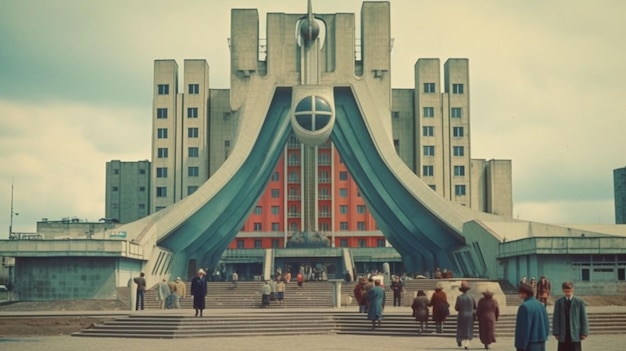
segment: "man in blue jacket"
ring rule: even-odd
[[[518,288],[518,292],[520,297],[523,301],[518,310],[516,319],[515,334],[515,346],[518,351],[545,351],[545,343],[549,334],[549,322],[547,312],[544,305],[534,298],[534,292],[532,286],[526,283],[521,283]]]
[[[580,298],[573,295],[574,290],[572,282],[565,282],[561,285],[564,296],[558,299],[555,304],[553,316],[553,334],[558,341],[558,351],[582,351],[581,341],[585,339],[589,332],[589,327],[585,301]]]

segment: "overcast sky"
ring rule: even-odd
[[[150,159],[153,59],[176,59],[181,67],[184,59],[206,59],[210,66],[212,88],[228,88],[230,8],[258,8],[263,28],[267,12],[305,13],[307,1],[241,1],[165,1],[5,0],[0,2],[0,239],[9,236],[11,182],[14,181],[14,232],[34,232],[37,220],[73,217],[95,221],[104,216],[105,162],[112,160],[134,161]],[[548,223],[614,223],[613,169],[626,167],[626,46],[626,1],[538,1],[392,0],[392,87],[413,88],[413,66],[418,58],[468,58],[470,65],[472,158],[512,159],[513,168],[514,217]],[[349,12],[359,14],[361,1],[313,0],[314,13]]]

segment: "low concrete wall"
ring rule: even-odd
[[[90,299],[117,299],[116,281],[115,276],[117,258],[85,257],[17,257],[15,269],[15,290],[16,298],[22,301]]]

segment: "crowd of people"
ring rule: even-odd
[[[516,289],[522,302],[517,310],[515,330],[515,347],[517,351],[544,351],[546,342],[550,333],[547,305],[551,290],[551,282],[543,275],[537,283],[533,277],[529,282],[524,276]],[[482,297],[477,301],[467,292],[472,288],[467,281],[462,280],[459,289],[460,293],[456,299],[454,306],[456,313],[456,345],[467,350],[474,335],[474,322],[478,321],[479,338],[485,349],[490,349],[490,345],[496,342],[495,333],[495,326],[500,314],[498,303],[492,291],[487,289],[481,292]],[[552,321],[552,333],[558,342],[558,351],[581,351],[582,347],[581,342],[588,336],[589,328],[585,301],[574,294],[573,282],[566,281],[562,285],[563,296],[555,300]],[[412,315],[419,324],[418,333],[424,333],[428,328],[428,323],[431,318],[435,326],[434,333],[443,333],[443,324],[450,315],[450,305],[442,283],[438,281],[429,300],[424,290],[418,290],[411,305]],[[359,277],[352,292],[359,307],[358,312],[366,314],[373,330],[381,326],[386,298],[386,289],[383,276],[371,274]],[[186,284],[178,277],[175,281],[161,280],[155,288],[161,308],[180,308],[180,302],[186,295]],[[291,280],[291,274],[277,271],[272,279],[263,282],[261,289],[261,307],[269,307],[271,301],[277,301],[277,305],[282,305],[286,286]],[[202,317],[207,293],[207,281],[205,271],[201,268],[191,282],[191,294],[196,317]],[[388,288],[393,292],[394,307],[401,306],[402,295],[405,291],[405,278],[394,275]],[[137,286],[136,310],[143,310],[146,287],[145,274],[141,273],[139,277],[132,279]],[[299,288],[303,288],[304,276],[300,271],[296,277]],[[238,273],[232,273],[233,288],[237,287]],[[345,282],[351,283],[353,275],[346,271]]]

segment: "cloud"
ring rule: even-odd
[[[42,218],[76,217],[96,220],[104,215],[105,164],[112,159],[133,160],[150,159],[151,131],[150,127],[151,115],[142,120],[138,116],[147,114],[143,111],[126,108],[104,108],[74,103],[55,103],[31,105],[0,100],[0,130],[11,130],[0,138],[0,162],[7,167],[0,168],[0,198],[10,199],[11,179],[14,183],[14,196],[15,211],[21,215],[14,218],[14,230],[34,231],[34,223]],[[0,213],[10,214],[10,203],[5,201],[0,204]]]

